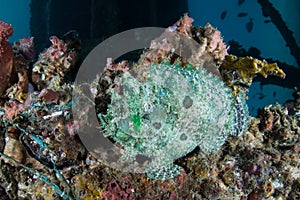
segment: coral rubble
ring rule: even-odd
[[[269,105],[259,111],[258,118],[249,118],[245,101],[245,87],[250,85],[253,77],[258,73],[264,76],[268,74],[284,76],[283,71],[275,64],[271,64],[248,57],[238,58],[227,54],[227,48],[222,39],[220,32],[208,24],[204,27],[193,27],[192,23],[193,19],[186,16],[169,28],[159,37],[152,41],[151,47],[142,54],[140,60],[131,66],[126,60],[116,64],[110,58],[103,73],[91,85],[91,90],[94,95],[96,110],[107,137],[113,140],[123,153],[123,159],[133,159],[138,153],[154,158],[154,162],[148,166],[146,173],[123,173],[105,165],[86,150],[79,139],[77,131],[78,122],[73,120],[71,105],[74,103],[70,91],[75,90],[80,92],[81,88],[65,82],[66,73],[76,65],[80,42],[74,32],[67,33],[62,39],[54,36],[50,38],[52,45],[35,60],[33,44],[33,38],[22,39],[12,47],[7,40],[13,29],[6,22],[0,22],[0,74],[2,78],[0,87],[2,102],[0,109],[0,197],[6,199],[200,199],[295,199],[299,198],[300,150],[300,91],[294,93],[295,99],[289,101],[284,105]],[[189,50],[187,55],[175,53],[182,47],[175,45],[186,39],[184,50]],[[85,115],[86,110],[81,110],[83,118],[88,122]],[[231,86],[239,87],[242,83],[241,91]],[[180,37],[173,38],[174,32]]]

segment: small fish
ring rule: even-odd
[[[241,6],[245,1],[246,0],[238,0],[238,6]]]
[[[253,30],[254,23],[253,22],[253,18],[249,18],[249,23],[248,21],[245,25],[247,31],[250,32]]]
[[[221,20],[224,20],[227,14],[227,10],[224,10],[221,14],[220,16]]]
[[[267,96],[261,92],[257,93],[252,97],[255,98],[259,98],[257,99],[261,100],[263,99]]]
[[[264,23],[268,23],[272,22],[272,20],[264,20]]]
[[[262,93],[259,93],[259,97],[257,97],[261,100],[265,98],[267,96]]]
[[[245,17],[249,14],[246,12],[241,12],[236,15],[239,17]]]

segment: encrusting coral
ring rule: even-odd
[[[8,41],[8,38],[13,34],[13,30],[12,26],[6,23],[7,22],[0,21],[0,94],[1,96],[9,84],[9,82],[13,65],[13,50],[11,45]]]
[[[49,38],[52,44],[53,45],[40,54],[39,59],[33,66],[32,73],[32,77],[33,83],[37,84],[38,88],[41,89],[46,87],[50,89],[57,90],[64,84],[63,78],[66,72],[68,72],[75,63],[77,58],[77,49],[73,48],[73,44],[66,41],[61,40],[55,36]],[[74,35],[73,31],[69,33],[63,37],[68,38],[68,35]]]
[[[177,61],[181,61],[183,65],[190,63],[195,68],[210,67],[204,66],[204,61],[212,61],[219,65],[224,60],[226,55],[228,55],[226,45],[223,41],[220,31],[219,31],[213,27],[208,23],[203,27],[195,27],[191,25],[194,20],[186,15],[184,15],[181,20],[180,20],[173,25],[167,28],[163,34],[157,38],[152,41],[149,49],[144,52],[141,56],[139,63],[140,65],[144,64],[148,64],[152,62],[159,63],[164,60],[168,60],[171,64]],[[181,53],[181,55],[176,53]]]
[[[73,121],[71,90],[81,90],[75,86],[64,82],[65,74],[76,64],[79,47],[77,35],[73,32],[68,33],[61,39],[55,36],[51,37],[52,45],[39,56],[38,60],[34,60],[33,38],[26,38],[14,44],[14,48],[9,47],[7,38],[12,32],[12,28],[4,22],[0,24],[1,44],[0,48],[11,48],[14,55],[7,60],[3,58],[4,52],[0,51],[0,64],[6,65],[0,73],[10,75],[1,86],[3,104],[0,110],[0,196],[7,199],[193,199],[294,199],[299,197],[299,173],[300,97],[299,92],[295,92],[294,99],[282,106],[274,105],[267,106],[260,111],[257,118],[249,118],[245,101],[247,87],[256,73],[285,76],[276,64],[270,64],[251,58],[236,58],[232,55],[228,55],[226,45],[223,41],[220,32],[208,24],[203,27],[194,27],[192,23],[193,19],[186,15],[151,42],[151,47],[142,54],[139,61],[130,66],[126,60],[116,64],[109,58],[106,67],[99,79],[94,81],[91,88],[95,96],[95,107],[107,137],[114,141],[123,153],[123,159],[131,159],[138,154],[143,154],[158,162],[149,163],[146,173],[122,173],[105,165],[86,150],[79,139],[77,131],[77,121]],[[188,54],[176,54],[181,47],[175,45],[183,41]],[[81,113],[83,117],[86,111],[82,109]],[[230,76],[232,72],[239,76]],[[173,38],[174,33],[180,36]]]

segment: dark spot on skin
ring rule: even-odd
[[[153,125],[155,129],[160,129],[161,127],[161,123],[157,122],[154,122]]]
[[[187,138],[187,136],[185,133],[181,134],[180,139],[180,140],[185,141]]]
[[[139,155],[135,155],[137,156],[135,157],[137,162],[140,164],[143,164],[147,162],[145,161],[151,162],[151,158],[148,157],[140,154],[138,154]]]
[[[144,114],[142,118],[146,120],[150,120],[150,115],[148,114]]]
[[[183,101],[183,107],[187,109],[191,107],[193,104],[193,100],[188,96],[186,96]]]

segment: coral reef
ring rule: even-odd
[[[278,76],[285,79],[285,73],[278,67],[276,63],[269,63],[265,60],[261,61],[250,56],[244,57],[237,57],[233,55],[227,55],[224,61],[221,65],[220,70],[222,76],[227,85],[233,88],[234,92],[244,86],[250,87],[253,79],[257,74],[261,74],[265,79],[269,75],[273,75]]]
[[[124,178],[124,182],[128,184],[128,185],[125,190],[122,190],[122,189],[116,180],[113,180],[109,182],[107,187],[105,191],[102,193],[102,197],[105,199],[125,199],[132,200],[134,199],[131,188],[132,187],[130,182],[131,182],[128,178]]]
[[[2,96],[4,98],[9,98],[12,100],[16,100],[19,102],[24,103],[24,102],[28,96],[27,95],[28,92],[33,90],[32,86],[29,82],[29,73],[30,63],[34,58],[35,57],[33,37],[27,37],[29,38],[24,38],[14,43],[13,48],[14,57],[13,60],[13,65],[10,78],[9,85],[5,92]]]
[[[12,26],[6,23],[7,22],[0,21],[0,94],[1,96],[9,84],[9,82],[13,65],[13,50],[11,45],[8,41],[8,38],[12,35],[13,31],[13,30]]]
[[[91,91],[95,97],[95,108],[107,130],[106,134],[124,151],[124,158],[141,153],[159,158],[158,166],[151,164],[148,173],[123,173],[105,165],[86,150],[79,139],[77,131],[78,122],[73,121],[71,91],[82,89],[65,82],[66,72],[77,64],[76,60],[80,47],[77,35],[73,32],[66,34],[62,39],[51,37],[52,45],[39,56],[38,60],[34,60],[32,37],[17,42],[12,49],[13,60],[9,57],[9,66],[2,56],[6,54],[0,51],[0,64],[5,63],[4,73],[9,76],[1,86],[3,103],[0,108],[0,195],[2,199],[171,199],[295,199],[299,198],[300,150],[300,91],[294,92],[295,99],[289,101],[284,105],[269,105],[259,111],[258,118],[248,118],[245,100],[245,90],[236,91],[223,83],[220,71],[224,62],[229,67],[225,74],[235,73],[240,70],[238,65],[226,61],[227,48],[219,32],[210,25],[203,27],[193,27],[191,18],[185,15],[182,19],[167,29],[163,35],[153,41],[150,48],[143,53],[139,61],[131,66],[125,61],[116,64],[109,58],[105,71],[91,85]],[[257,73],[267,72],[284,75],[277,66],[250,58],[236,58],[243,66],[247,78],[245,84]],[[192,42],[187,41],[188,55],[180,55],[172,52],[173,40],[178,42],[187,37],[196,41],[200,46],[199,50]],[[9,45],[7,38],[12,32],[12,28],[5,23],[0,23],[2,49]],[[262,69],[247,68],[249,62],[258,64]],[[180,34],[179,40],[171,37],[172,33]],[[83,119],[88,123],[85,114],[86,110],[81,110]],[[155,174],[162,166],[165,174]],[[147,135],[146,128],[153,134]],[[161,135],[156,134],[163,130]]]
[[[300,82],[297,80],[299,75],[299,69],[294,66],[281,61],[276,59],[277,58],[269,58],[265,60],[269,63],[277,63],[278,66],[283,70],[286,75],[284,79],[285,80],[279,80],[278,77],[271,77],[267,78],[267,79],[261,76],[257,76],[253,81],[256,82],[260,82],[261,85],[276,85],[284,88],[288,88],[292,89],[296,87],[299,88],[300,86]],[[248,50],[242,47],[243,46],[236,41],[232,40],[231,40],[227,43],[230,47],[228,53],[234,55],[238,57],[245,57],[250,56],[256,59],[261,60],[262,60],[266,59],[262,57],[261,54],[260,50],[255,47],[249,47],[249,49]]]
[[[16,42],[15,42],[13,47],[15,54],[19,54],[23,56],[26,60],[30,60],[34,59],[35,55],[34,44],[34,39],[33,37],[29,37],[27,38],[23,38]]]
[[[210,59],[214,60],[215,63],[219,65],[224,60],[226,55],[228,54],[226,45],[223,41],[223,39],[220,32],[208,23],[203,27],[196,27],[192,26],[193,19],[185,15],[181,19],[172,26],[168,27],[162,35],[152,41],[150,46],[148,50],[142,55],[139,64],[148,64],[152,62],[160,63],[163,60],[168,60],[172,64],[176,61],[181,61],[183,65],[186,63],[190,63],[196,68],[200,68],[207,67],[203,61],[204,60],[208,60],[207,54],[211,56]],[[181,55],[176,54],[177,52],[181,52]],[[183,46],[179,44],[185,44]]]
[[[74,65],[76,61],[77,57],[77,49],[73,47],[73,43],[69,43],[66,41],[61,40],[55,36],[51,36],[50,39],[52,46],[47,49],[39,56],[39,60],[33,65],[32,73],[32,77],[33,83],[37,84],[38,88],[41,89],[46,87],[50,89],[57,90],[64,84],[63,78],[65,73],[69,71]],[[70,38],[67,36],[62,36],[65,38]],[[71,31],[69,34],[74,35]]]

